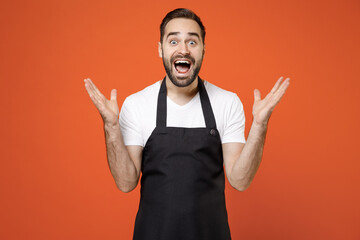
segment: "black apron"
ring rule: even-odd
[[[149,138],[144,148],[141,169],[142,173],[141,184],[141,194],[139,208],[135,222],[133,240],[231,240],[224,195],[225,181],[223,165],[222,147],[214,116],[208,96],[202,81],[199,77],[198,86],[206,128],[192,128],[166,127],[167,105],[167,92],[165,78],[162,82],[158,97],[156,127]]]

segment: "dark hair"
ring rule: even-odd
[[[197,22],[200,27],[201,31],[201,35],[203,43],[204,43],[205,39],[205,28],[200,19],[194,12],[188,9],[184,8],[178,8],[168,13],[162,21],[161,25],[160,26],[160,42],[162,43],[165,31],[165,28],[169,21],[176,18],[184,18],[191,19]]]

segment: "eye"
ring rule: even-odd
[[[189,45],[196,45],[196,42],[192,40],[190,42],[189,40]]]
[[[171,40],[170,43],[172,45],[176,45],[177,43],[177,41],[175,40]]]

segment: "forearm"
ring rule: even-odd
[[[267,124],[260,125],[253,121],[248,137],[247,141],[238,159],[236,159],[232,169],[230,177],[232,186],[239,190],[239,191],[243,191],[247,189],[252,181],[258,169],[261,162],[266,133],[267,131]]]
[[[128,192],[135,188],[137,184],[139,177],[139,173],[134,163],[131,159],[128,152],[127,148],[124,144],[122,135],[120,129],[119,122],[115,125],[110,125],[104,124],[104,128],[106,145],[107,157],[109,168],[117,186],[120,190],[124,192]]]

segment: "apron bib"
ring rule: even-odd
[[[198,78],[198,86],[203,113],[206,124],[206,128],[192,128],[166,127],[167,105],[167,92],[165,78],[162,82],[159,93],[158,98],[156,127],[149,138],[143,150],[141,170],[142,171],[139,209],[135,221],[134,240],[231,240],[224,195],[225,183],[223,164],[222,145],[209,99],[202,80]]]

